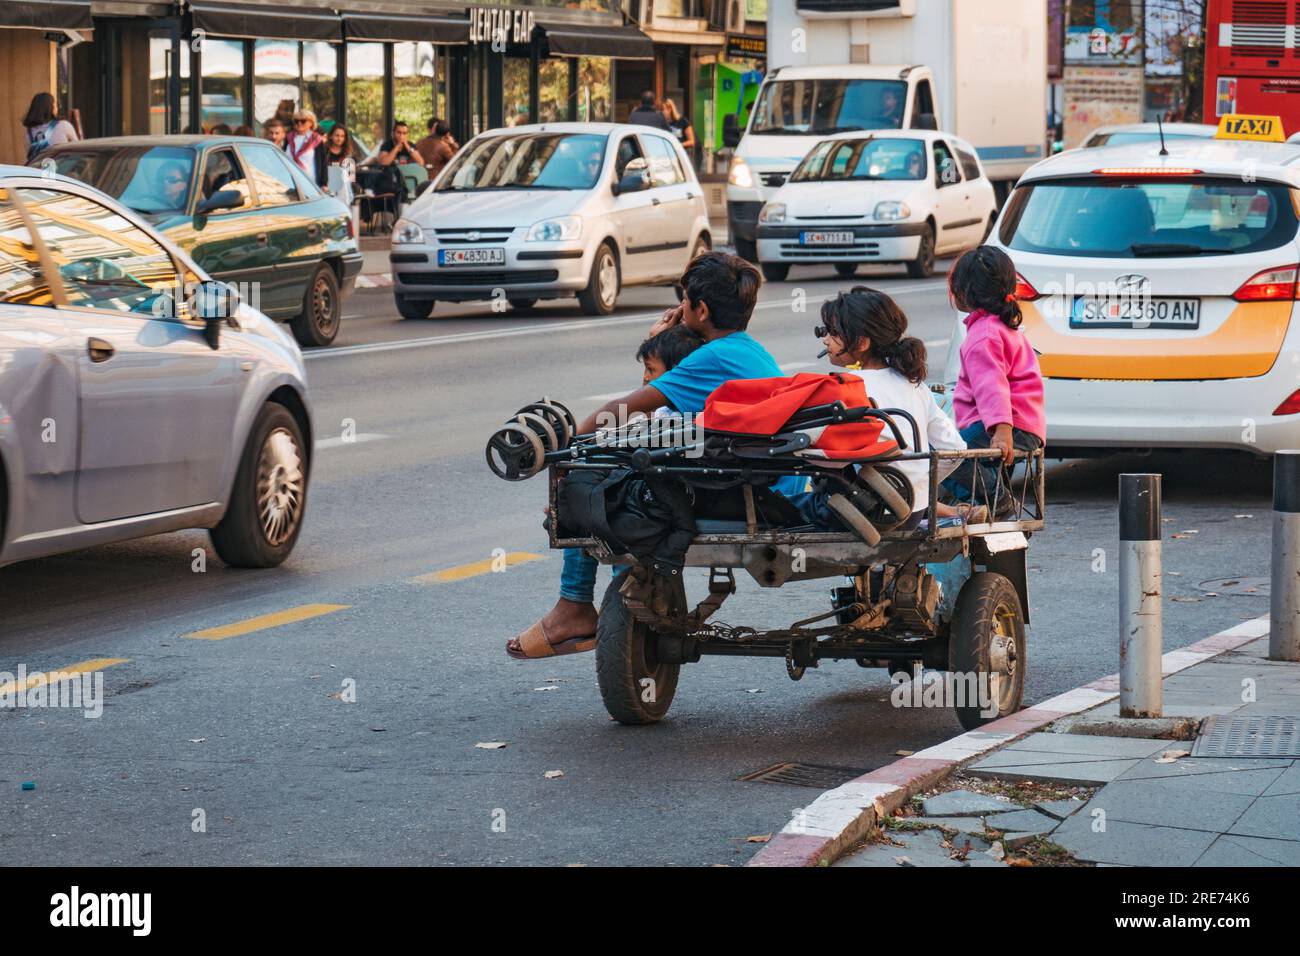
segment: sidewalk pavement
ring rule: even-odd
[[[359,244],[363,254],[363,268],[356,281],[357,288],[385,288],[393,286],[388,256],[391,239],[386,235],[360,237]],[[726,219],[710,221],[714,249],[722,249],[729,241]]]
[[[1117,698],[1016,740],[962,768],[966,781],[989,781],[988,788],[954,790],[922,800],[918,815],[884,820],[890,841],[871,843],[835,863],[844,866],[998,866],[1029,847],[1034,863],[1069,861],[1056,848],[1063,848],[1076,861],[1115,866],[1300,866],[1300,663],[1269,661],[1267,636],[1229,646],[1164,678],[1165,717],[1191,717],[1200,726],[1195,741],[1096,735],[1119,726]],[[1027,794],[1052,793],[1067,799],[1035,800]]]

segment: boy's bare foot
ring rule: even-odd
[[[591,602],[582,603],[559,597],[556,604],[539,622],[549,643],[553,646],[559,645],[577,638],[592,637],[596,631],[598,612]],[[513,656],[521,656],[524,652],[517,636],[507,643],[507,651]]]

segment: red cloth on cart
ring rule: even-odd
[[[847,409],[870,407],[863,379],[858,375],[835,373],[800,373],[793,376],[761,379],[739,379],[726,382],[713,391],[707,399],[700,423],[705,429],[743,435],[771,436],[784,431],[789,420],[800,409],[839,402]],[[897,451],[897,444],[891,439],[879,440],[885,425],[878,418],[835,424],[823,427],[799,429],[813,434],[813,444],[801,456],[829,458],[839,460],[877,457]]]

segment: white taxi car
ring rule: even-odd
[[[1300,444],[1300,320],[1297,316],[1297,272],[1300,266],[1300,148],[1289,144],[1218,139],[1191,142],[1146,143],[1067,152],[1042,162],[1026,173],[1009,199],[990,242],[1007,251],[1017,267],[1024,330],[1038,355],[1045,384],[1048,453],[1059,458],[1119,449],[1204,448],[1240,449],[1263,455]],[[954,382],[964,326],[956,322],[946,381]]]
[[[788,179],[761,210],[756,234],[759,263],[768,281],[783,281],[794,264],[833,264],[841,276],[853,275],[860,263],[906,263],[908,274],[916,279],[932,275],[935,257],[978,246],[994,224],[997,206],[993,188],[970,144],[949,134],[919,130],[892,130],[857,133],[826,139],[814,146]]]
[[[612,314],[623,286],[676,282],[691,259],[710,248],[711,236],[703,190],[682,147],[670,133],[643,126],[602,123],[551,123],[485,131],[465,145],[394,226],[390,255],[396,308],[403,319],[428,319],[436,301],[506,300],[514,309],[529,310],[538,300],[576,296],[583,312],[592,316]]]
[[[1166,144],[1177,141],[1210,139],[1216,136],[1217,126],[1209,124],[1173,122],[1167,123],[1143,122],[1137,123],[1104,125],[1092,131],[1082,143],[1080,148],[1095,148],[1109,145],[1114,146],[1148,142],[1160,142],[1162,134]]]

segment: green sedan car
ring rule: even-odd
[[[212,277],[236,285],[243,300],[272,318],[289,323],[300,345],[323,346],[332,343],[339,330],[343,296],[350,292],[363,263],[348,208],[322,190],[280,150],[268,142],[247,137],[180,135],[103,138],[56,146],[41,154],[31,165],[75,178],[107,193],[140,214],[183,249]]]

